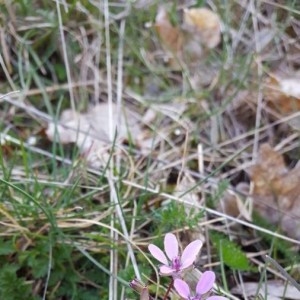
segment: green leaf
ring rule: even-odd
[[[0,240],[0,255],[8,255],[12,254],[17,251],[16,250],[13,244],[13,240],[6,241]]]
[[[20,267],[14,264],[5,264],[0,270],[0,299],[10,300],[23,299],[29,300],[33,300],[35,298],[31,295],[32,289],[31,285],[26,283],[26,279],[22,277],[18,277],[16,272]]]
[[[220,258],[222,259],[224,264],[233,269],[246,271],[244,270],[250,270],[251,268],[249,261],[245,254],[240,248],[237,244],[229,240],[226,236],[219,233],[213,232],[210,235],[212,241],[214,246],[217,248]]]

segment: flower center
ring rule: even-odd
[[[178,256],[172,259],[172,268],[178,272],[179,271],[180,271],[181,264],[180,257]]]
[[[197,294],[194,296],[189,296],[188,300],[201,300],[202,299],[201,295]]]

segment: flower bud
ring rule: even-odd
[[[140,300],[147,300],[151,299],[149,293],[148,287],[140,281],[136,278],[130,282],[129,285],[131,288],[140,294]]]

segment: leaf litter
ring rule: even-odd
[[[113,120],[116,130],[112,132],[114,138],[111,138],[110,127],[109,106],[106,102],[90,107],[86,113],[81,113],[75,112],[69,109],[62,112],[60,119],[58,123],[49,123],[46,132],[47,136],[50,140],[66,144],[72,143],[76,144],[83,156],[91,167],[98,169],[107,165],[110,155],[110,151],[114,146],[117,150],[121,150],[121,145],[124,140],[132,138],[133,142],[139,145],[139,142],[142,138],[142,130],[139,121],[139,116],[135,113],[127,108],[121,110],[120,119],[118,116],[118,110],[116,105],[112,103],[112,110]]]
[[[219,16],[214,12],[207,8],[187,8],[183,10],[182,22],[181,20],[175,26],[171,23],[169,11],[167,6],[160,6],[157,13],[154,26],[157,32],[166,55],[165,59],[173,69],[181,69],[185,66],[190,74],[192,86],[196,88],[202,85],[210,84],[216,74],[215,70],[206,66],[205,59],[208,53],[213,49],[217,47],[221,40],[221,22]]]
[[[289,170],[286,166],[282,155],[277,152],[268,144],[262,144],[260,148],[258,157],[254,166],[253,166],[248,170],[253,186],[251,193],[254,203],[254,209],[263,217],[268,221],[273,224],[279,225],[280,227],[287,235],[296,239],[300,239],[300,188],[299,184],[300,176],[300,167],[299,165]]]
[[[287,168],[282,155],[274,150],[269,144],[262,144],[259,151],[258,156],[253,166],[244,170],[249,174],[251,181],[251,187],[245,183],[240,183],[238,187],[239,191],[247,192],[247,188],[250,199],[253,203],[250,207],[246,208],[244,202],[242,202],[238,194],[226,194],[221,203],[219,209],[223,210],[231,215],[244,217],[247,220],[251,219],[251,214],[252,208],[256,212],[268,222],[277,226],[289,236],[296,239],[300,239],[300,188],[299,184],[300,176],[300,166],[298,165],[291,169]]]

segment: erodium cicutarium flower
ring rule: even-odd
[[[211,271],[205,271],[200,278],[200,279],[197,284],[196,289],[196,293],[191,293],[189,286],[184,280],[179,279],[175,279],[174,284],[174,286],[177,292],[183,299],[190,300],[227,300],[227,298],[220,296],[208,296],[208,294],[211,290],[215,281],[215,273]]]
[[[179,254],[179,247],[177,239],[175,235],[171,233],[166,233],[164,240],[164,247],[165,253],[159,248],[153,244],[149,244],[148,248],[153,257],[163,264],[160,267],[160,274],[164,276],[173,276],[173,278],[179,278],[181,273],[185,270],[192,266],[202,246],[201,240],[196,240],[190,243],[183,251],[181,257]]]

